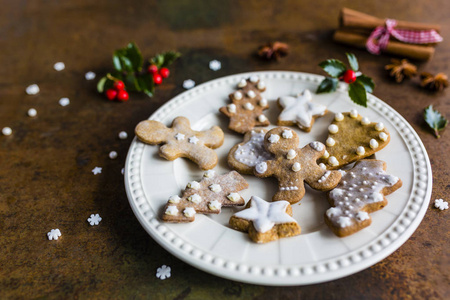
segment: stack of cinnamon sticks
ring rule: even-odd
[[[385,20],[347,8],[343,8],[340,15],[340,27],[334,34],[333,39],[337,42],[362,48],[365,48],[365,44],[371,33],[376,27],[385,25]],[[433,56],[435,49],[435,44],[411,44],[400,42],[391,36],[386,48],[384,52],[400,56],[418,60],[428,60]],[[429,24],[404,21],[397,21],[397,28],[412,30],[434,30],[438,32],[440,31],[440,26],[436,24]]]

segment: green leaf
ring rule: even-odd
[[[125,49],[120,49],[115,51],[114,52],[113,57],[113,61],[115,69],[120,72],[125,71],[130,72],[134,71],[133,67],[133,63],[131,61],[127,56],[127,50]]]
[[[320,67],[332,77],[336,78],[341,76],[346,70],[347,69],[345,65],[340,61],[336,59],[329,59],[319,63]]]
[[[348,91],[349,96],[352,100],[355,103],[362,106],[367,107],[367,97],[366,90],[364,87],[364,85],[359,82],[356,81],[350,84],[349,85],[349,93]]]
[[[173,63],[175,60],[181,56],[181,53],[173,51],[169,51],[162,54],[164,58],[164,60],[161,66],[162,67],[166,67]]]
[[[107,76],[103,77],[98,81],[97,86],[97,90],[99,93],[103,93],[105,89],[105,84],[107,80]]]
[[[356,72],[359,68],[359,65],[356,56],[352,53],[346,53],[347,58],[349,62],[349,64],[352,70]]]
[[[424,109],[424,118],[426,122],[434,131],[436,138],[440,138],[439,131],[443,130],[447,125],[448,121],[445,117],[441,115],[441,113],[436,110],[433,110],[433,107],[434,106],[430,105]]]
[[[139,86],[140,91],[144,92],[147,96],[152,97],[153,97],[154,89],[154,83],[151,74],[147,73],[143,75],[136,78]]]
[[[369,77],[365,75],[361,75],[357,77],[356,82],[358,82],[362,84],[368,93],[373,93],[373,91],[375,87],[375,85],[372,79],[372,78]]]
[[[317,94],[322,93],[326,93],[333,92],[336,90],[338,83],[338,79],[329,77],[326,77],[320,84],[316,92]]]
[[[143,60],[142,55],[139,49],[136,45],[136,44],[132,42],[127,45],[126,50],[126,56],[131,63],[133,70],[133,71],[138,72],[142,70],[142,66]]]
[[[127,90],[132,91],[140,91],[140,87],[139,87],[137,79],[135,75],[133,74],[127,74],[125,78],[124,77],[124,82]]]

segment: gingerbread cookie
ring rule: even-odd
[[[136,127],[135,132],[138,138],[143,142],[154,145],[161,144],[165,144],[160,147],[159,152],[160,156],[168,160],[173,160],[179,157],[185,157],[196,163],[201,169],[206,170],[214,168],[217,164],[218,160],[217,155],[212,149],[220,147],[223,143],[224,137],[224,133],[218,126],[214,126],[210,129],[205,131],[195,131],[190,128],[190,123],[188,119],[184,117],[178,117],[173,120],[172,128],[168,128],[163,124],[157,121],[151,120],[142,121]]]
[[[268,101],[259,94],[265,90],[265,83],[256,76],[251,76],[248,80],[242,79],[238,84],[238,90],[235,92],[229,95],[229,97],[232,103],[218,109],[225,115],[230,118],[229,129],[243,134],[251,130],[256,126],[268,126],[270,123],[266,116],[262,112],[269,108]]]
[[[274,159],[259,163],[255,166],[254,173],[257,177],[268,177],[273,176],[277,178],[279,183],[279,191],[273,196],[273,201],[285,200],[292,204],[301,200],[305,193],[304,181],[315,190],[326,191],[333,189],[339,182],[342,174],[338,171],[327,171],[324,165],[319,166],[316,161],[322,156],[325,151],[325,146],[319,142],[313,142],[307,145],[302,148],[298,148],[299,140],[298,135],[291,129],[284,127],[279,127],[270,130],[265,136],[265,148],[271,153],[275,155]]]
[[[216,214],[220,213],[222,207],[238,206],[246,204],[244,200],[237,192],[247,188],[248,184],[242,176],[234,170],[223,175],[216,175],[214,170],[208,170],[204,175],[200,182],[192,181],[188,183],[181,197],[175,195],[170,197],[164,209],[162,220],[168,222],[180,223],[185,222],[194,222],[196,213],[205,214]]]
[[[327,169],[337,169],[354,161],[362,159],[371,155],[385,147],[390,142],[390,135],[382,123],[371,122],[367,117],[363,117],[354,109],[347,113],[337,113],[332,123],[328,128],[329,134],[326,143],[326,150],[325,154],[320,161],[327,165]]]
[[[357,162],[352,169],[346,172],[341,181],[336,188],[329,192],[329,202],[332,207],[327,210],[325,214],[325,222],[337,236],[342,237],[350,235],[370,225],[372,220],[369,214],[382,208],[387,205],[387,201],[384,196],[392,193],[402,186],[402,181],[398,178],[385,173],[386,167],[386,163],[380,160],[366,159]]]
[[[301,229],[297,222],[292,217],[292,209],[290,205],[287,201],[281,201],[270,203],[256,196],[252,196],[245,209],[233,215],[229,221],[230,226],[234,229],[249,233],[249,237],[256,243],[264,243],[286,237],[294,236],[300,234]]]
[[[268,130],[262,129],[256,129],[250,131],[246,133],[244,137],[243,142],[233,146],[229,152],[228,157],[228,162],[229,166],[237,171],[242,174],[253,174],[253,170],[254,166],[261,162],[275,158],[271,153],[266,150],[264,146],[264,137],[267,131]]]
[[[302,130],[308,132],[311,130],[313,123],[314,125],[315,118],[325,115],[327,111],[326,106],[317,103],[311,102],[312,98],[311,92],[307,89],[295,97],[289,96],[282,97],[278,99],[278,104],[282,111],[279,116],[277,124],[284,126],[291,126],[296,125]]]

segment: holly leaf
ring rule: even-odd
[[[177,52],[173,51],[169,51],[159,54],[158,54],[154,57],[150,59],[150,63],[155,65],[159,68],[166,67],[171,64],[175,60],[179,57],[181,56],[181,54]]]
[[[319,63],[320,67],[332,77],[336,78],[341,76],[346,70],[347,69],[344,63],[336,59],[329,59]]]
[[[154,93],[154,84],[152,76],[148,73],[144,74],[144,75],[137,77],[137,81],[139,86],[139,90],[145,93],[147,96],[152,97]]]
[[[126,50],[126,56],[129,60],[130,61],[133,68],[133,70],[138,72],[141,71],[142,67],[143,60],[142,55],[139,49],[134,42],[132,42],[127,45]]]
[[[119,72],[127,71],[128,72],[132,72],[134,71],[132,62],[127,56],[127,50],[125,49],[120,49],[113,52],[113,60],[114,68]]]
[[[434,131],[436,138],[440,138],[439,131],[443,130],[447,125],[448,121],[445,117],[441,115],[441,113],[436,110],[434,110],[432,105],[430,105],[424,109],[424,118],[426,122]]]
[[[338,83],[338,79],[336,78],[326,77],[325,80],[324,78],[318,87],[318,88],[316,92],[317,94],[324,93],[334,92],[336,90]]]
[[[349,62],[349,64],[352,70],[356,72],[359,68],[359,65],[356,56],[352,53],[346,53],[347,58]]]
[[[365,90],[369,93],[373,93],[373,91],[375,87],[375,85],[372,79],[372,78],[369,77],[365,75],[361,75],[357,77],[356,82],[358,82],[364,86]]]
[[[127,90],[132,91],[140,91],[140,88],[138,83],[137,78],[134,74],[130,73],[125,76],[124,80],[123,80]]]
[[[107,77],[105,76],[103,77],[98,81],[97,86],[97,90],[99,93],[103,93],[105,89],[105,84],[107,80]]]
[[[367,97],[366,90],[364,86],[364,85],[359,82],[356,81],[350,84],[349,85],[349,93],[348,91],[349,96],[353,102],[357,104],[362,106],[367,107]]]

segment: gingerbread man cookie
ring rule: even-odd
[[[311,130],[313,123],[314,125],[315,118],[325,115],[327,111],[326,106],[317,103],[311,102],[312,98],[311,92],[307,89],[295,97],[289,96],[282,97],[278,99],[278,104],[282,110],[278,118],[277,125],[287,126],[291,126],[296,125],[302,130],[308,132]]]
[[[238,206],[246,204],[244,200],[238,193],[240,191],[248,187],[248,184],[242,176],[234,170],[223,175],[216,175],[214,170],[209,170],[204,173],[204,177],[200,182],[192,181],[188,183],[181,197],[175,195],[170,197],[164,209],[162,220],[168,222],[178,223],[194,221],[196,213],[205,214],[216,214],[220,213],[222,207]]]
[[[342,237],[350,235],[370,225],[372,220],[369,214],[382,208],[387,205],[387,201],[384,196],[392,193],[402,186],[402,181],[398,178],[385,173],[386,167],[386,163],[380,160],[366,159],[357,162],[352,169],[346,172],[341,181],[336,188],[329,192],[329,202],[332,207],[327,210],[325,214],[325,222],[337,236]]]
[[[302,148],[298,148],[299,140],[298,135],[291,129],[284,127],[279,127],[270,130],[265,136],[264,144],[267,150],[275,156],[274,159],[259,163],[255,166],[254,173],[257,177],[268,177],[273,176],[277,178],[279,183],[279,191],[273,196],[273,201],[285,200],[292,204],[301,200],[305,193],[304,181],[315,190],[326,191],[333,189],[339,182],[342,174],[338,171],[327,171],[324,165],[319,166],[316,161],[322,156],[325,151],[325,146],[319,142],[312,142]]]
[[[286,237],[294,236],[300,234],[301,229],[297,222],[292,217],[292,209],[290,205],[287,201],[281,201],[270,203],[256,196],[252,196],[245,209],[233,215],[229,221],[230,226],[234,229],[249,233],[249,237],[256,243],[264,243]]]
[[[337,113],[332,123],[328,128],[329,134],[326,143],[326,151],[321,160],[322,163],[326,164],[328,169],[337,169],[354,161],[362,159],[371,155],[385,147],[390,142],[390,135],[382,123],[371,122],[367,117],[363,117],[354,109],[347,113]]]
[[[262,129],[256,129],[248,132],[244,135],[243,142],[233,146],[229,152],[228,157],[228,162],[229,166],[237,171],[242,174],[253,174],[253,170],[254,166],[261,162],[275,158],[271,153],[266,150],[264,146],[264,137],[267,131],[268,130]]]
[[[219,109],[223,114],[230,118],[229,129],[243,134],[251,130],[256,126],[267,126],[271,123],[263,113],[263,111],[269,108],[268,101],[259,94],[265,90],[265,83],[256,76],[251,76],[248,80],[242,79],[238,84],[238,90],[235,92],[229,95],[229,97],[232,103]]]
[[[158,121],[150,120],[142,121],[136,126],[135,131],[138,138],[143,142],[154,145],[161,144],[165,144],[160,147],[159,152],[160,156],[168,160],[173,160],[179,157],[185,157],[196,163],[201,169],[206,170],[214,168],[217,164],[218,160],[217,155],[212,149],[220,147],[223,143],[224,137],[224,133],[218,126],[214,126],[210,129],[205,131],[195,131],[190,128],[190,123],[188,119],[184,117],[178,117],[173,120],[171,129]]]

